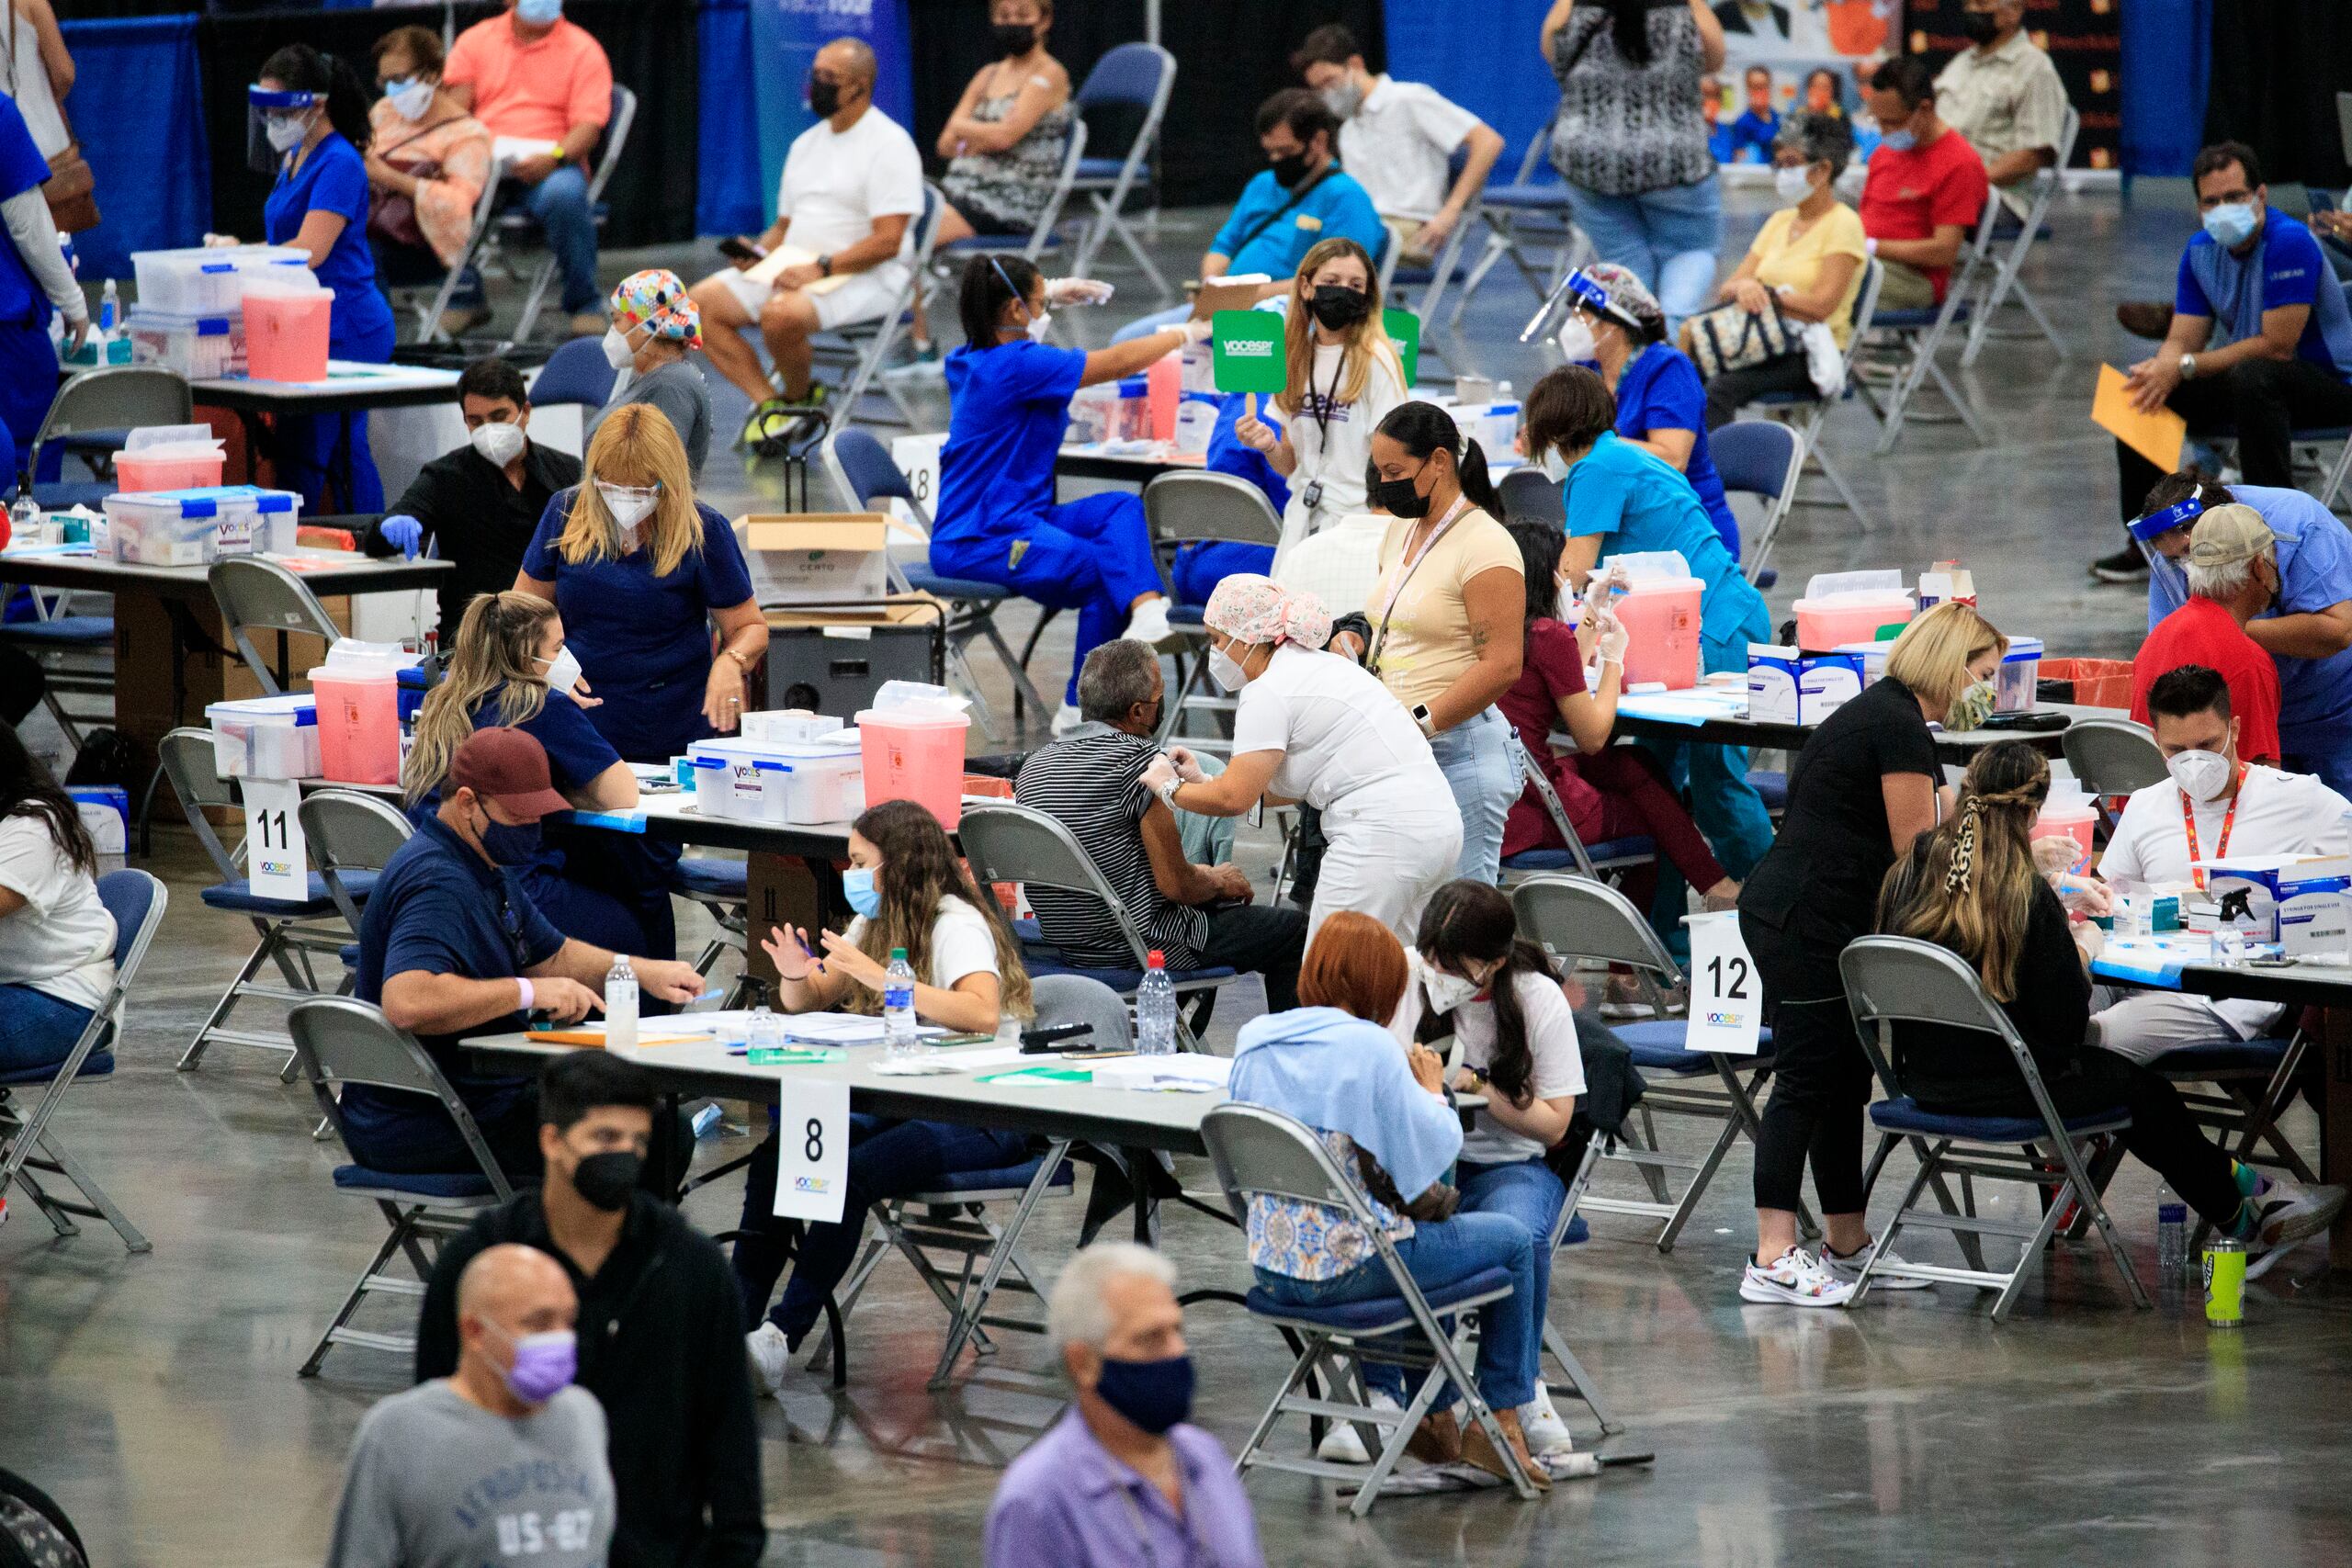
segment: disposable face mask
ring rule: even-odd
[[[470,433],[469,440],[476,452],[486,460],[502,468],[521,454],[526,444],[525,433],[519,425],[510,423],[484,423]]]
[[[1991,42],[1998,29],[1998,17],[1993,12],[1963,11],[1960,20],[1961,31],[1972,43],[1982,45]]]
[[[1277,184],[1284,189],[1295,189],[1306,176],[1307,168],[1307,156],[1302,152],[1274,158],[1270,162]]]
[[[808,101],[812,113],[820,118],[829,118],[840,110],[840,85],[817,77],[812,72],[808,84]]]
[[[2232,771],[2228,759],[2223,754],[2203,750],[2191,750],[2178,753],[2168,760],[2167,768],[2175,781],[2194,801],[2206,802],[2218,798],[2228,783]]]
[[[878,916],[881,908],[881,897],[876,880],[876,873],[873,868],[851,867],[842,872],[842,876],[844,897],[854,913],[869,919]]]
[[[390,84],[384,96],[403,118],[412,121],[419,119],[426,111],[434,97],[435,88],[433,83],[415,77],[410,77]]]
[[[1000,54],[1010,57],[1024,54],[1035,46],[1035,31],[1033,23],[996,23],[990,30]]]
[[[1209,673],[1222,690],[1228,692],[1238,691],[1247,683],[1247,674],[1243,666],[1232,659],[1228,653],[1222,649],[1212,649],[1209,660]]]
[[[1916,134],[1907,129],[1898,129],[1885,132],[1882,139],[1882,144],[1889,149],[1900,152],[1913,149],[1917,142]]]
[[[582,1157],[572,1175],[571,1183],[584,1201],[603,1213],[616,1213],[627,1207],[638,1184],[642,1166],[641,1156],[628,1150],[605,1151]]]
[[[1539,460],[1539,468],[1552,483],[1563,483],[1567,476],[1569,466],[1556,447],[1545,449]]]
[[[629,345],[627,335],[616,326],[608,326],[602,341],[604,354],[609,365],[616,370],[632,368],[634,363],[634,352]]]
[[[1321,95],[1326,105],[1336,118],[1344,120],[1351,117],[1361,106],[1364,95],[1362,89],[1350,81],[1343,80],[1324,89]]]
[[[2256,230],[2257,220],[2256,209],[2251,203],[2225,203],[2208,211],[2203,215],[2202,223],[2206,231],[2219,244],[2228,249],[2234,249],[2251,239]]]
[[[1430,505],[1430,498],[1415,490],[1415,480],[1419,475],[1382,480],[1369,488],[1367,499],[1370,504],[1395,516],[1418,520],[1427,515]]]
[[[582,667],[573,651],[566,644],[551,660],[542,660],[547,666],[547,685],[550,692],[572,693],[582,676]]]
[[[659,499],[659,490],[626,487],[597,481],[598,491],[618,527],[625,533],[631,533],[654,510]]]
[[[537,26],[550,25],[560,18],[562,12],[562,0],[516,0],[515,12],[527,25]]]
[[[1051,312],[1041,309],[1030,317],[1025,327],[1026,333],[1033,342],[1044,342],[1050,328]]]
[[[551,1330],[510,1339],[514,1358],[503,1375],[510,1390],[518,1399],[532,1404],[543,1404],[573,1382],[577,1366],[577,1341],[573,1330]]]
[[[1309,308],[1317,322],[1329,331],[1342,331],[1364,320],[1371,309],[1370,298],[1365,292],[1341,285],[1321,285],[1314,288],[1309,302]]]
[[[272,116],[265,120],[265,134],[271,148],[280,153],[289,152],[301,143],[309,130],[309,119],[299,116]]]
[[[1478,983],[1442,970],[1425,959],[1420,959],[1419,964],[1421,984],[1432,1010],[1440,1014],[1450,1013],[1475,998],[1481,987]]]
[[[1557,335],[1557,344],[1566,358],[1573,364],[1594,360],[1597,356],[1597,341],[1589,322],[1579,313],[1571,311]]]
[[[1812,193],[1812,184],[1807,168],[1801,166],[1781,166],[1775,170],[1775,186],[1777,194],[1783,202],[1792,205],[1802,202]]]
[[[1996,689],[1991,682],[1979,680],[1967,686],[1951,701],[1945,724],[1948,730],[1958,732],[1977,729],[1993,712],[1996,700]]]

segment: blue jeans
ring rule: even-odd
[[[1521,793],[1522,780],[1510,726],[1492,706],[1438,736],[1430,744],[1452,791],[1463,822],[1463,843],[1455,875],[1492,886],[1498,882],[1500,852],[1508,813]]]
[[[597,280],[597,238],[586,175],[578,164],[565,164],[529,190],[524,204],[544,231],[547,245],[556,260],[562,278],[562,307],[567,312],[577,314],[594,309],[603,301]]]
[[[57,1066],[64,1062],[93,1015],[91,1010],[25,984],[0,984],[0,1076]]]
[[[1483,1319],[1475,1368],[1480,1393],[1495,1409],[1514,1409],[1532,1399],[1537,1363],[1533,1350],[1541,1336],[1542,1300],[1536,1269],[1538,1247],[1523,1222],[1505,1213],[1470,1213],[1466,1200],[1463,1208],[1446,1222],[1416,1222],[1415,1234],[1394,1244],[1400,1259],[1425,1292],[1437,1292],[1488,1269],[1500,1267],[1510,1273],[1513,1294],[1480,1308]],[[1294,1306],[1318,1307],[1394,1296],[1396,1285],[1377,1258],[1333,1279],[1318,1281],[1297,1280],[1260,1268],[1255,1270],[1258,1283],[1279,1302]],[[1365,1367],[1366,1380],[1374,1388],[1385,1387],[1403,1404],[1401,1370],[1373,1363]],[[1433,1408],[1447,1408],[1459,1396],[1450,1384],[1438,1393]]]
[[[741,1227],[732,1261],[748,1323],[767,1315],[796,1348],[821,1313],[824,1302],[847,1274],[859,1251],[870,1206],[876,1201],[926,1190],[949,1173],[991,1170],[1022,1163],[1028,1156],[1024,1134],[941,1122],[899,1122],[863,1113],[853,1113],[843,1220],[806,1224],[797,1263],[773,1312],[766,1305],[786,1258],[780,1232],[786,1224],[773,1213],[777,1134],[774,1128],[749,1164]]]
[[[1628,196],[1607,196],[1570,183],[1576,219],[1594,245],[1601,260],[1630,267],[1658,298],[1670,330],[1684,318],[1701,311],[1709,305],[1724,232],[1719,180],[1712,174],[1698,182]]]

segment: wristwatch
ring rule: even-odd
[[[816,259],[816,265],[822,275],[829,277],[832,275],[833,260],[831,254],[820,254]]]
[[[1156,791],[1159,799],[1171,810],[1176,809],[1175,796],[1183,783],[1182,779],[1171,777]]]
[[[1438,732],[1434,725],[1430,712],[1426,704],[1415,704],[1410,711],[1414,721],[1425,738],[1432,739]]]
[[[2185,381],[2194,379],[2196,373],[2196,355],[2192,353],[2184,353],[2179,356],[2178,369],[2181,379]]]

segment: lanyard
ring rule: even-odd
[[[2196,864],[2199,857],[2199,839],[2191,802],[2184,790],[2180,796],[2186,840],[2193,884],[2199,891],[2207,886],[2206,873]],[[2216,849],[2216,860],[2226,857],[2236,809],[2242,798],[2246,769],[2241,762],[2234,778],[2232,798],[2224,816]]]
[[[1337,357],[1329,393],[1319,397],[1316,413],[1324,450],[1328,454],[1329,442],[1329,432],[1330,417],[1336,407],[1338,392],[1344,378],[1349,345],[1343,344]],[[1308,389],[1310,396],[1317,396],[1312,378],[1310,359]]]
[[[1122,1500],[1148,1568],[1162,1568],[1142,1509],[1128,1487],[1114,1480],[1114,1489]],[[1201,1542],[1192,1530],[1191,1511],[1188,1506],[1183,1511],[1180,1523],[1185,1540],[1185,1562],[1177,1568],[1187,1568],[1203,1555]],[[1192,1501],[1190,1487],[1186,1491],[1187,1505]]]
[[[1460,496],[1422,547],[1401,564],[1398,576],[1382,613],[1365,663],[1368,671],[1377,674],[1379,652],[1395,609],[1409,580],[1421,563],[1470,505],[1469,497]]]

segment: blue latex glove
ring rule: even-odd
[[[385,518],[379,524],[379,533],[386,540],[401,548],[407,558],[415,559],[420,551],[424,531],[420,519],[405,514],[395,514]]]

